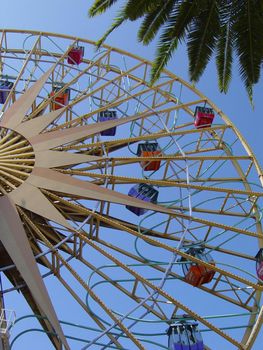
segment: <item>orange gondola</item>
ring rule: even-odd
[[[65,89],[65,90],[57,94],[57,93],[58,92],[61,90],[61,87],[53,87],[52,91],[50,94],[51,98],[52,97],[56,94],[58,95],[55,96],[51,103],[51,109],[52,111],[57,110],[67,105],[68,105],[70,97],[70,89]]]
[[[138,145],[137,152],[137,156],[140,157],[157,157],[161,155],[162,154],[160,149],[159,148],[158,143],[153,143],[145,142],[147,143],[142,143]],[[160,160],[155,160],[153,161],[144,161],[140,162],[141,167],[146,171],[155,171],[159,170],[161,162]]]
[[[215,272],[215,271],[210,269],[203,265],[188,261],[184,258],[183,259],[182,257],[181,262],[185,262],[182,266],[185,280],[190,284],[194,286],[198,286],[211,282],[214,276]],[[215,263],[213,259],[209,253],[205,252],[205,249],[202,247],[194,247],[196,248],[191,248],[186,251],[186,253],[199,259],[205,262],[215,265]]]

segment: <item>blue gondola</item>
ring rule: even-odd
[[[106,110],[104,111],[100,111],[98,116],[98,120],[99,122],[103,122],[113,120],[119,119],[117,117],[117,112],[112,110]],[[116,127],[113,127],[106,130],[101,131],[100,134],[103,136],[114,136],[116,133]]]
[[[198,323],[190,320],[188,315],[183,315],[183,319],[179,320],[172,324],[170,326],[167,332],[168,336],[168,346],[169,350],[204,350],[204,346],[202,337],[200,332],[198,329]]]
[[[12,88],[14,84],[13,82],[5,81],[0,81],[0,103],[3,104],[5,103]]]
[[[146,202],[156,203],[157,201],[159,192],[150,185],[146,184],[137,184],[130,189],[128,193],[128,196],[140,199]],[[138,216],[140,216],[144,214],[149,210],[146,209],[127,205],[126,208]]]

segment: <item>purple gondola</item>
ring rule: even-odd
[[[201,334],[198,329],[198,323],[194,321],[189,320],[189,316],[184,314],[183,319],[179,320],[172,324],[170,326],[167,332],[168,336],[168,346],[169,350],[204,350],[204,346]]]
[[[255,255],[256,261],[256,270],[258,278],[262,281],[263,281],[263,248],[261,248],[258,252],[256,256]]]
[[[14,83],[7,81],[1,81],[0,84],[0,103],[3,104],[5,103],[12,88],[14,84]]]
[[[157,201],[159,192],[150,185],[146,184],[137,184],[130,189],[128,193],[128,196],[132,197],[137,198],[145,202],[147,202],[156,203]],[[138,216],[144,215],[148,210],[143,208],[136,207],[127,205],[126,208],[133,213]]]
[[[98,119],[99,122],[103,122],[111,120],[115,120],[118,119],[117,116],[117,112],[115,111],[110,110],[107,110],[99,112]],[[116,127],[113,127],[106,130],[104,130],[100,132],[101,136],[115,136],[116,132]]]

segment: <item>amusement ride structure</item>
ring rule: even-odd
[[[1,30],[0,77],[0,194],[1,342],[0,349],[21,349],[24,343],[40,348],[39,337],[46,342],[43,349],[120,349],[124,350],[147,349],[185,350],[222,349],[251,349],[259,333],[263,318],[261,295],[263,288],[263,236],[261,223],[263,174],[255,156],[238,130],[217,106],[190,84],[171,72],[163,71],[159,80],[152,86],[148,84],[151,62],[105,44],[98,51],[94,42],[64,35],[31,31]],[[23,314],[15,304],[15,299],[23,297],[27,304],[27,314]]]

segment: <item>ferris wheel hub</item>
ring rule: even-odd
[[[0,130],[0,196],[11,192],[21,185],[28,177],[32,171],[35,163],[35,156],[32,145],[30,143],[25,137],[11,129],[1,127]]]

